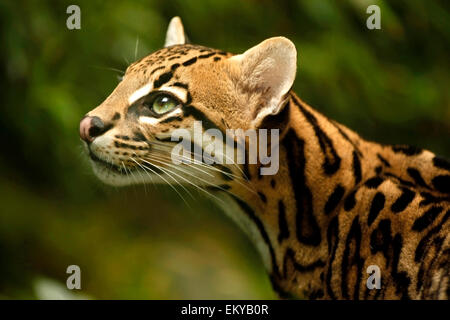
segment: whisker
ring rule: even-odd
[[[137,57],[139,42],[139,37],[138,35],[136,42],[134,55],[134,59],[136,62]]]
[[[194,174],[180,168],[181,167],[170,163],[167,163],[159,161],[159,162],[172,167],[175,169],[187,174],[209,185],[210,186],[226,192],[231,194],[235,196],[237,196],[237,195],[229,190],[224,188],[218,184],[215,184],[207,180],[201,178]],[[155,159],[151,159],[152,156],[148,156],[144,157],[150,160],[155,161],[157,160]],[[218,198],[211,194],[212,193],[207,192],[207,193],[215,198]],[[249,189],[249,191],[256,193],[253,189]],[[142,161],[149,163],[149,162],[141,158]],[[192,169],[192,166],[187,167]]]
[[[245,179],[244,181],[241,177],[233,174],[215,167],[211,165],[201,162],[196,162],[196,164],[198,164],[210,170],[212,170],[223,174],[231,177],[235,178],[234,182],[235,181],[245,188],[251,192],[255,194],[257,193],[256,191],[250,183],[250,185],[245,183]],[[189,167],[196,169],[202,172],[207,173],[199,168],[189,163],[188,163],[184,165],[189,165]],[[166,156],[168,155],[162,155],[166,157],[166,160],[171,160],[171,157]],[[181,157],[182,159],[186,159],[185,157]]]
[[[150,159],[148,160],[156,161],[163,164],[168,165],[174,168],[175,169],[180,171],[208,184],[211,186],[215,187],[224,191],[229,191],[224,188],[210,182],[206,180],[202,179],[195,175],[185,170],[183,170],[177,166],[172,164],[163,162],[156,159]],[[188,183],[192,185],[198,189],[199,190],[204,192],[210,196],[215,198],[218,200],[222,200],[217,197],[200,186],[185,178],[180,175],[176,174],[175,172],[171,171],[174,175],[175,174],[181,178]],[[143,159],[141,159],[141,160],[147,163],[151,163]]]
[[[123,75],[124,73],[125,75],[125,71],[115,68],[109,67],[95,66],[91,66],[89,67],[99,69],[112,71],[117,72]]]
[[[189,162],[190,165],[191,161],[193,164],[199,165],[208,169],[220,172],[228,176],[232,177],[236,179],[241,179],[243,178],[239,176],[229,172],[225,171],[206,163],[199,161],[195,159],[195,153],[189,152],[191,151],[186,150],[186,152],[187,152],[194,156],[193,158],[188,158],[184,156],[178,156],[180,159],[185,160]],[[154,151],[159,151],[161,150],[154,149]],[[169,146],[164,146],[167,147]],[[171,155],[170,158],[171,160]]]
[[[153,182],[153,178],[148,172],[141,164],[137,162],[131,157],[129,158],[134,161],[142,170],[143,171],[145,172],[150,179],[151,184],[155,186],[156,189],[157,184]],[[143,180],[144,186],[145,184],[145,180]]]
[[[124,56],[122,56],[125,61],[128,67],[129,64],[130,66],[130,63],[126,57]]]
[[[245,179],[243,179],[248,181],[249,179],[242,169],[235,163],[234,159],[233,159],[229,157],[224,153],[223,152],[218,156],[222,156],[226,158],[225,159],[230,161],[232,163],[228,163],[234,166],[242,175]],[[157,145],[166,148],[171,149],[174,147],[171,145],[165,144],[156,140],[149,142],[151,144]],[[191,151],[187,150],[184,150],[194,156],[194,161],[196,161],[195,156],[196,154]],[[243,178],[236,175],[232,175],[236,178]],[[217,156],[214,157],[217,158]]]
[[[171,157],[168,156],[164,154],[152,154],[152,156],[158,157],[162,160],[167,160],[172,161]],[[211,173],[201,169],[191,164],[191,167],[211,177],[213,177],[215,176]],[[198,163],[200,165],[204,165],[202,166],[209,169],[210,167],[202,163]]]
[[[137,185],[138,183],[138,181],[137,180],[131,171],[127,170],[126,166],[125,166],[123,161],[121,161],[121,163],[123,167],[127,177],[129,176],[134,180]],[[136,190],[137,189],[133,188],[133,191],[136,197]]]
[[[145,193],[146,196],[147,194],[147,189],[146,185],[145,180],[140,171],[141,170],[136,170],[141,178]],[[128,158],[131,159],[131,157]],[[150,174],[149,177],[151,177]]]
[[[195,153],[188,150],[185,150],[193,157],[189,158],[183,155],[179,155],[180,159],[188,161],[189,163],[193,162],[196,166],[190,165],[190,167],[195,169],[208,175],[213,176],[212,174],[204,171],[197,167],[198,166],[208,170],[215,171],[223,174],[227,176],[231,177],[239,184],[254,194],[258,193],[257,192],[252,184],[246,183],[250,180],[247,176],[235,161],[224,154],[224,157],[232,162],[233,167],[236,167],[238,171],[242,173],[242,176],[222,170],[218,168],[195,159]],[[144,128],[145,132],[152,138],[152,141],[148,141],[149,144],[153,146],[159,146],[162,150],[156,149],[158,148],[153,148],[154,151],[159,153],[159,155],[166,157],[171,160],[171,152],[174,146],[156,140],[154,134],[152,134],[148,128]]]
[[[178,190],[166,179],[161,175],[159,174],[154,170],[144,165],[139,164],[135,159],[131,158],[134,162],[138,164],[141,168],[145,168],[144,171],[147,169],[159,177],[169,185],[180,197],[185,203],[188,207],[190,207],[186,200]],[[153,165],[159,169],[160,169],[159,167],[155,165],[150,163],[152,165]]]
[[[161,167],[149,162],[144,160],[145,159],[139,158],[141,160],[151,165],[155,165],[156,167],[164,172],[170,177],[184,190],[194,199],[194,198],[190,192],[181,184],[180,184],[178,180],[177,180],[170,174],[167,172],[171,172],[171,173],[176,175],[179,176],[179,175],[170,171],[166,168]],[[166,163],[161,162],[164,164]]]

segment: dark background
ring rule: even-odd
[[[242,52],[268,37],[282,35],[295,42],[299,55],[299,67],[295,90],[303,100],[329,116],[357,131],[365,138],[386,143],[404,143],[426,148],[446,157],[450,157],[450,98],[449,83],[450,15],[447,1],[357,1],[233,1],[227,0],[191,1],[1,1],[0,6],[1,46],[0,55],[0,89],[1,105],[0,128],[0,298],[68,298],[72,297],[160,299],[199,298],[275,298],[255,250],[244,235],[208,201],[199,196],[189,200],[190,208],[166,186],[115,188],[102,185],[92,174],[78,138],[78,124],[81,117],[105,99],[116,85],[120,74],[112,69],[125,70],[128,64],[160,48],[163,44],[167,25],[171,17],[179,15],[192,42],[237,53]],[[66,290],[66,267],[72,264],[80,265],[82,272],[82,290],[76,293]],[[371,3],[381,6],[381,30],[368,30],[366,9]],[[81,7],[81,30],[68,30],[66,9],[72,3]]]

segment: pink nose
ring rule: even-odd
[[[80,135],[81,139],[82,139],[88,143],[93,142],[94,138],[102,134],[105,130],[105,126],[102,120],[98,117],[94,116],[95,117],[85,116],[80,122]]]

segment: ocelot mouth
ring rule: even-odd
[[[101,167],[110,171],[112,171],[118,174],[125,175],[135,170],[135,168],[123,167],[121,167],[113,163],[105,161],[106,160],[101,159],[94,154],[90,149],[89,151],[89,156],[91,160],[95,162],[95,164]]]
[[[146,162],[145,165],[141,165],[144,167],[137,166],[131,167],[124,164],[121,166],[115,164],[101,159],[97,156],[89,149],[89,156],[92,161],[98,166],[103,169],[108,170],[121,175],[126,176],[135,172],[139,171],[143,171],[149,173],[163,174],[165,172],[150,162]]]

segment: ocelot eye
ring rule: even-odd
[[[179,103],[177,100],[170,96],[165,94],[161,94],[156,96],[150,106],[153,112],[154,112],[158,115],[161,115],[166,113],[170,111],[179,105]]]

